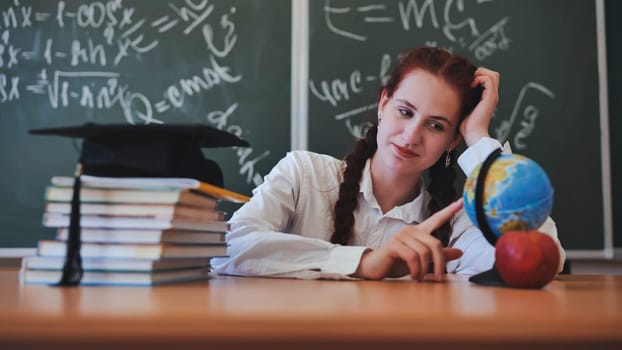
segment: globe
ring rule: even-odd
[[[487,239],[494,245],[499,237],[505,232],[512,230],[527,230],[536,229],[541,226],[550,214],[553,204],[553,188],[545,171],[534,161],[522,155],[514,154],[504,154],[495,159],[489,169],[484,181],[483,202],[483,210],[491,233],[487,233],[478,223],[476,212],[475,189],[479,173],[481,168],[481,164],[472,171],[465,183],[463,195],[465,211],[473,223],[483,231]]]

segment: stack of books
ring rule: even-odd
[[[225,220],[225,213],[217,209],[220,201],[245,202],[248,197],[192,179],[178,178],[112,178],[81,176],[82,182],[80,213],[82,263],[84,274],[81,283],[87,285],[150,285],[208,279],[210,257],[226,256],[225,234],[229,228]],[[43,219],[43,226],[56,228],[55,240],[42,240],[38,242],[37,256],[24,258],[20,276],[23,283],[55,284],[60,280],[65,258],[70,219],[73,178],[55,176],[46,190],[46,207]]]

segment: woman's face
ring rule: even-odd
[[[406,75],[390,99],[383,91],[379,107],[381,121],[379,121],[377,139],[378,149],[374,156],[373,164],[376,175],[386,174],[413,176],[419,177],[423,172],[434,164],[445,151],[453,149],[460,141],[457,133],[459,120],[460,99],[458,93],[442,79],[424,70],[416,69]]]

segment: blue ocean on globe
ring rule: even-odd
[[[542,225],[551,212],[553,204],[553,195],[554,191],[546,172],[534,161],[524,156],[516,154],[505,154],[498,157],[490,167],[485,180],[483,206],[489,227],[498,239],[505,232],[512,230],[525,230],[536,229]],[[475,207],[475,186],[481,165],[472,171],[465,183],[463,195],[465,211],[475,225],[479,227],[477,223]]]

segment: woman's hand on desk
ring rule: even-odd
[[[375,250],[368,250],[363,255],[354,276],[367,279],[382,279],[388,277],[396,278],[409,274],[413,279],[422,280],[429,269],[429,264],[433,262],[435,278],[440,281],[444,272],[446,261],[457,259],[462,255],[462,251],[455,248],[443,248],[441,242],[430,234],[452,217],[455,213],[461,209],[463,204],[462,200],[458,200],[433,215],[421,223],[415,226],[408,226],[397,233],[383,246]]]

